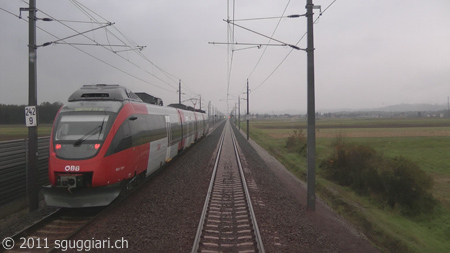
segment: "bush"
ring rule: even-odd
[[[398,205],[405,214],[411,214],[426,213],[434,209],[436,202],[430,193],[433,183],[432,178],[419,168],[417,164],[407,158],[401,157],[390,159],[384,157],[368,146],[351,144],[339,141],[333,154],[328,158],[323,160],[320,165],[325,177],[343,186],[347,186],[353,189],[356,193],[375,196],[393,209]]]
[[[304,134],[302,129],[297,129],[299,130],[293,130],[293,133],[287,138],[285,147],[286,147],[288,151],[293,153],[304,154],[306,150],[307,144],[307,140],[305,134]]]
[[[423,171],[419,167],[417,164],[403,157],[397,157],[388,161],[388,165],[379,172],[381,176],[386,200],[387,204],[392,207],[398,204],[402,207],[403,211],[410,214],[419,213],[425,213],[433,208],[435,201],[429,192],[433,186],[433,179]]]
[[[337,146],[336,145],[334,154],[329,158],[323,161],[320,166],[325,171],[325,177],[334,181],[341,185],[350,187],[358,193],[362,194],[371,192],[379,188],[379,181],[376,168],[379,163],[381,158],[374,149],[365,146],[350,144],[341,144]]]

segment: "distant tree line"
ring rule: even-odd
[[[341,112],[327,113],[319,114],[318,118],[450,118],[450,112],[447,110],[440,110],[436,111],[412,111],[396,112],[378,111],[356,112]]]
[[[0,104],[0,124],[25,124],[25,109],[26,105],[12,105]],[[49,124],[53,123],[53,121],[58,111],[62,106],[63,104],[60,102],[51,103],[47,102],[42,102],[38,107],[38,116],[40,124]]]

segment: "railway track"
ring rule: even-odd
[[[204,206],[202,213],[192,251],[193,252],[264,252],[264,249],[250,197],[239,156],[236,140],[229,122],[227,122],[221,137],[212,175]]]
[[[105,207],[94,207],[90,208],[78,208],[72,209],[62,208],[53,213],[11,237],[15,244],[15,246],[7,252],[30,252],[51,252],[60,247],[59,242],[69,239],[99,215],[107,208]]]
[[[61,245],[74,236],[87,225],[101,215],[114,208],[148,182],[152,180],[159,172],[161,168],[154,173],[146,178],[139,177],[128,182],[123,186],[125,191],[115,200],[107,206],[76,208],[61,208],[14,235],[7,238],[13,240],[14,244],[14,248],[8,248],[8,252],[51,252],[63,249],[66,245]],[[55,244],[56,241],[60,244]],[[2,252],[1,247],[0,252]]]

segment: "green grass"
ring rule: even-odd
[[[28,137],[28,128],[24,125],[0,125],[0,141],[3,141],[19,139],[24,139]],[[38,126],[38,137],[50,136],[52,125],[50,124],[43,124]]]
[[[437,126],[441,127],[450,126],[450,119],[446,118],[415,118],[393,119],[389,118],[385,119],[361,118],[363,119],[320,119],[316,120],[316,128],[347,128],[355,126],[359,128],[376,127],[417,127],[424,126],[428,127]],[[306,128],[306,118],[301,118],[299,119],[281,119],[259,120],[250,121],[251,126],[257,128],[289,129]],[[241,127],[247,127],[241,123]]]
[[[387,252],[450,252],[450,140],[449,127],[450,119],[356,119],[346,120],[318,120],[317,125],[320,130],[316,133],[316,171],[317,193],[336,211],[351,221],[381,249]],[[421,168],[434,178],[433,195],[441,202],[432,215],[427,216],[405,217],[399,210],[387,208],[368,197],[360,196],[349,189],[335,184],[321,177],[319,165],[321,160],[333,152],[331,144],[340,133],[348,142],[367,144],[388,157],[404,156],[418,163]],[[250,137],[267,150],[282,163],[295,175],[301,179],[305,179],[306,171],[306,158],[301,156],[290,153],[284,147],[287,135],[299,127],[306,127],[306,122],[301,120],[271,120],[267,121],[250,121]],[[391,137],[367,137],[387,134]],[[436,136],[421,136],[431,132]],[[345,137],[350,136],[361,135],[361,137]],[[245,125],[240,125],[245,129]]]
[[[440,137],[410,137],[378,138],[347,138],[351,141],[357,143],[370,143],[371,146],[378,151],[383,152],[387,157],[405,156],[418,163],[423,170],[433,173],[449,173],[450,161],[449,157],[450,151],[450,136],[442,136]]]

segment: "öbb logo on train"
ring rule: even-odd
[[[66,167],[65,165],[65,171],[80,171],[80,166],[71,165],[67,165]]]

